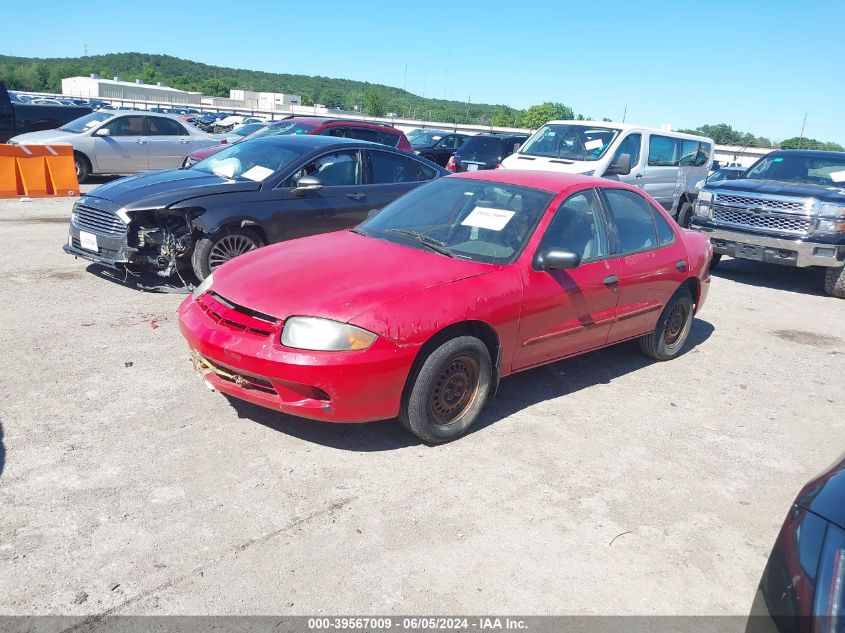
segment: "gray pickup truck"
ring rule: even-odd
[[[825,271],[825,291],[830,295],[845,299],[845,153],[808,150],[778,150],[768,154],[755,163],[740,179],[707,183],[699,194],[694,206],[690,228],[709,236],[714,252],[713,265],[717,264],[723,255],[795,267],[822,267]]]
[[[86,106],[64,105],[40,105],[21,103],[12,100],[4,84],[0,81],[0,143],[4,143],[14,136],[25,133],[59,128],[66,123],[92,112],[91,108]]]

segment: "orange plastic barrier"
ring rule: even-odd
[[[33,197],[45,197],[49,196],[66,197],[78,196],[80,192],[75,169],[72,145],[16,145],[0,144],[0,198],[24,196]]]

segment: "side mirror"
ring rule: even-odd
[[[100,128],[95,132],[95,136],[103,137],[107,137],[110,136],[110,130],[106,128]]]
[[[630,154],[621,154],[616,162],[610,165],[605,171],[605,175],[626,175],[630,173],[631,169],[631,158]]]
[[[296,186],[291,193],[298,196],[304,195],[307,191],[316,191],[322,189],[323,185],[322,181],[318,178],[313,176],[304,176],[299,179]]]
[[[541,270],[554,270],[573,269],[578,267],[581,262],[581,256],[575,252],[560,249],[550,248],[539,250],[535,258],[536,267]]]

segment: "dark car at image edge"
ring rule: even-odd
[[[772,550],[758,587],[746,628],[747,633],[842,633],[845,629],[845,454],[836,463],[803,487],[789,511]]]

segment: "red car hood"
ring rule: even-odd
[[[241,256],[229,262],[214,272],[213,290],[233,303],[282,319],[295,315],[318,316],[344,322],[382,304],[431,287],[494,271],[496,266],[467,261],[359,235],[347,230],[304,238],[269,246]]]

